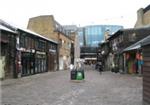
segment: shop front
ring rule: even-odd
[[[15,43],[16,34],[5,27],[0,25],[0,47],[1,51],[0,58],[0,79],[13,78],[15,78],[16,73],[15,70],[15,57],[16,49],[15,51],[16,47],[16,41]]]
[[[125,68],[127,73],[132,74],[142,74],[142,70],[143,60],[143,56],[141,51],[139,50],[135,50],[133,51],[132,51],[124,53],[125,55],[125,63],[126,67]]]
[[[47,64],[46,53],[44,52],[37,51],[35,55],[35,73],[40,73],[49,71],[47,69]]]
[[[34,57],[34,53],[28,52],[22,52],[21,55],[21,63],[22,65],[21,76],[26,76],[35,74],[35,71],[34,66],[35,66],[34,59],[35,61]]]
[[[58,58],[57,45],[53,43],[48,43],[47,55],[48,61],[48,71],[57,71],[58,69]]]
[[[56,53],[51,51],[50,53],[49,51],[48,58],[48,70],[51,71],[56,71],[57,69],[57,54]]]

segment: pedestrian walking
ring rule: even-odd
[[[70,63],[69,68],[71,72],[74,68],[74,65],[72,64],[71,65]]]
[[[98,69],[100,73],[101,75],[102,73],[103,67],[101,66],[103,66],[101,61],[99,62],[98,63]]]

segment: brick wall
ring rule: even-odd
[[[30,18],[28,24],[27,29],[28,29],[44,36],[48,38],[53,40],[58,41],[58,37],[57,33],[54,32],[55,29],[54,18],[52,15],[49,15],[45,16],[41,16]]]
[[[45,16],[41,16],[30,18],[28,23],[28,27],[27,27],[28,29],[33,31],[46,37],[53,40],[58,42],[59,44],[59,58],[61,57],[65,57],[69,58],[67,60],[69,61],[71,49],[70,46],[71,48],[71,39],[62,32],[64,31],[60,32],[62,27],[59,23],[55,21],[54,17],[51,15],[43,15]],[[57,29],[60,28],[60,30]]]

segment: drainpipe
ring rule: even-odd
[[[16,58],[17,54],[16,56],[17,50],[16,42],[17,40],[15,35],[14,39],[14,43],[15,43],[13,47],[14,49],[14,56],[13,61],[14,59],[13,66],[13,78],[17,78],[16,65]]]
[[[126,54],[124,52],[123,54],[124,66],[124,73],[127,73],[126,60]]]
[[[22,70],[21,57],[20,45],[18,44],[20,44],[19,41],[20,43],[19,34],[16,38],[16,63],[15,61],[16,65],[16,76],[15,74],[16,78],[20,78],[21,76]]]
[[[138,63],[139,72],[139,76],[143,75],[142,74],[142,60],[144,59],[141,58],[142,56],[142,52],[139,51],[140,55],[140,58],[138,61],[139,65]]]

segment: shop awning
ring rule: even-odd
[[[85,58],[85,60],[97,60],[97,58]]]
[[[140,49],[142,44],[147,40],[150,39],[150,35],[146,37],[139,41],[134,44],[133,44],[130,46],[124,49],[123,52],[129,51],[133,50]]]
[[[124,49],[123,52],[128,51],[135,50],[141,48],[141,44],[136,44],[138,45],[132,45]]]

